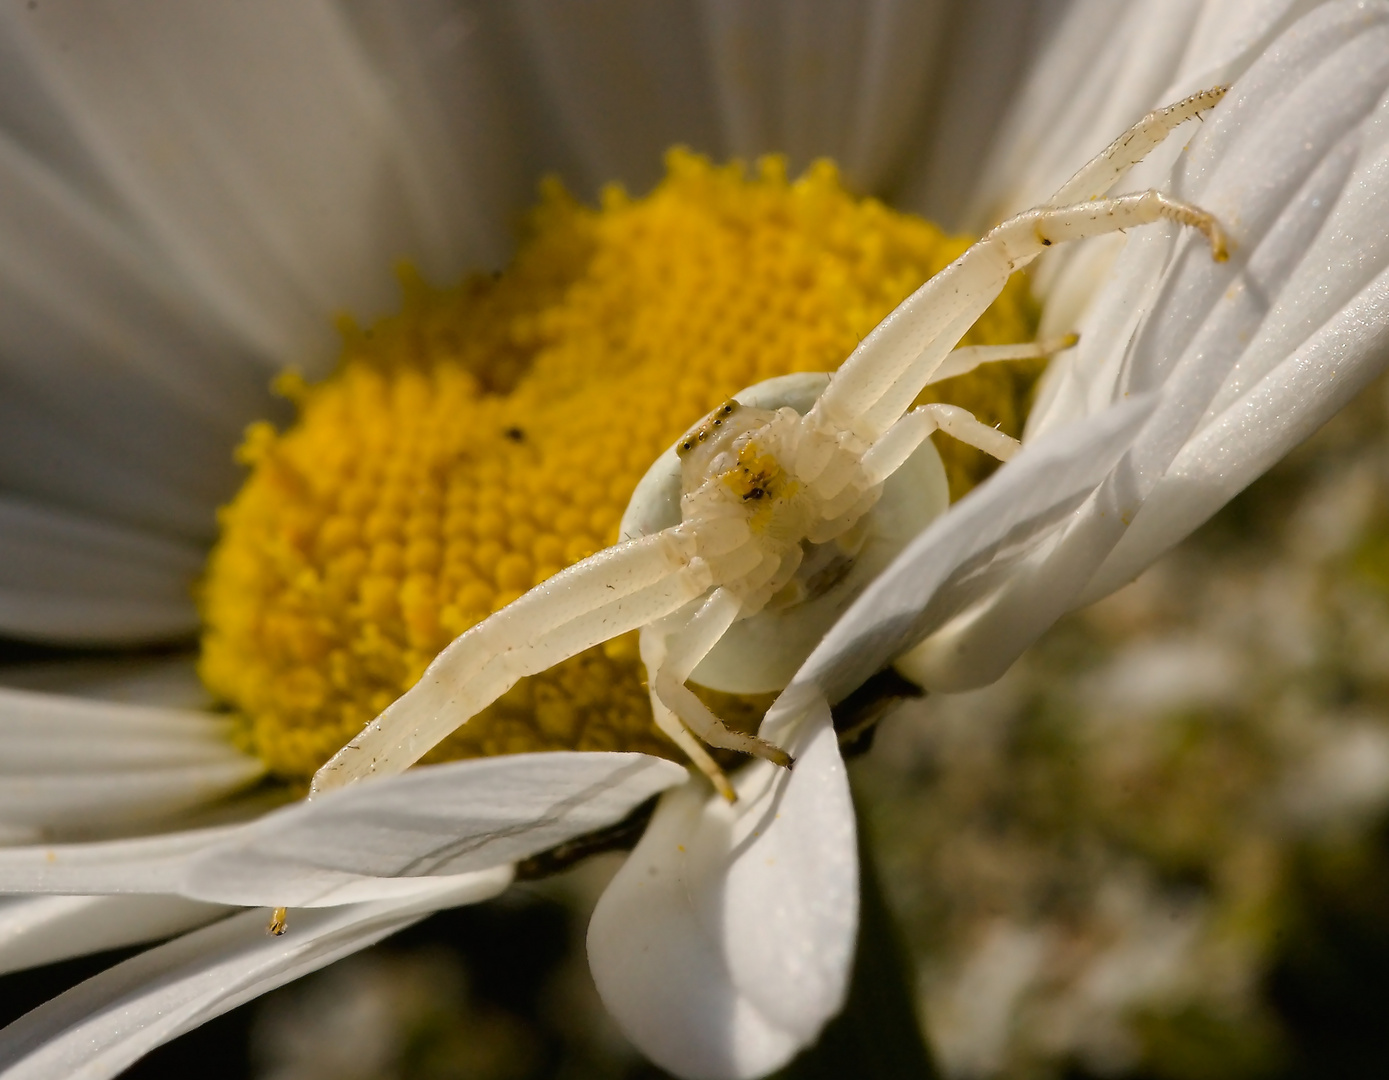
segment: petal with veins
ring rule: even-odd
[[[179,891],[185,895],[222,902],[276,906],[321,906],[416,892],[430,879],[512,863],[618,821],[651,796],[688,778],[682,766],[643,754],[562,752],[508,755],[417,768],[399,776],[365,781],[266,816],[191,863]]]
[[[310,802],[298,803],[249,823],[124,840],[0,849],[0,891],[60,893],[174,893],[208,901],[244,905],[327,906],[428,892],[440,878],[507,865],[616,822],[653,795],[688,778],[685,769],[671,762],[636,753],[554,753],[501,756],[418,768],[400,776],[361,783]]]
[[[1212,515],[1224,503],[1326,420],[1384,368],[1389,352],[1389,113],[1389,4],[1328,9],[1309,19],[1238,87],[1229,118],[1193,146],[1194,195],[1250,224],[1270,191],[1276,193],[1259,236],[1249,238],[1234,279],[1205,311],[1196,291],[1179,276],[1167,286],[1175,299],[1164,309],[1165,323],[1146,325],[1130,356],[1131,379],[1141,382],[1164,348],[1179,358],[1172,367],[1168,435],[1137,459],[1147,499],[1134,524],[1087,588],[1084,599],[1098,598],[1118,586]],[[1172,327],[1181,327],[1182,339],[1172,343]]]
[[[1081,0],[1068,6],[1051,46],[1028,74],[994,140],[994,148],[982,170],[967,223],[978,231],[1003,218],[1044,201],[1094,154],[1151,108],[1165,105],[1214,84],[1236,80],[1273,39],[1315,4],[1304,0],[1154,0],[1117,4],[1104,0]],[[1151,155],[1164,173],[1182,144],[1176,139]],[[1157,177],[1145,175],[1141,165],[1130,188],[1141,188]]]
[[[846,776],[825,702],[819,698],[797,711],[795,734],[788,746],[798,759],[791,773],[756,761],[734,777],[740,798],[732,807],[696,782],[666,794],[640,843],[599,901],[587,935],[590,965],[603,1001],[635,1043],[656,1062],[686,1077],[754,1077],[775,1069],[812,1040],[843,1004],[853,953],[858,910],[856,835]]]
[[[11,34],[85,143],[130,215],[217,313],[255,352],[276,358],[321,356],[333,341],[329,315],[345,307],[361,315],[385,309],[396,291],[388,273],[392,258],[421,249],[430,222],[411,195],[409,153],[387,89],[333,4],[307,3],[176,8],[94,4],[78,9],[43,5],[11,13]]]
[[[197,616],[191,598],[191,586],[202,566],[202,552],[195,546],[101,520],[0,497],[0,632],[48,641],[68,643],[138,641],[187,635],[197,628]]]
[[[221,799],[260,778],[265,768],[258,760],[235,749],[228,740],[229,722],[198,712],[92,701],[0,688],[0,822],[10,842],[64,835],[100,836],[155,824]]]
[[[1256,62],[1194,138],[1177,174],[1180,196],[1210,208],[1231,230],[1236,246],[1229,264],[1212,263],[1202,245],[1163,228],[1135,232],[1081,328],[1081,347],[1056,368],[1029,423],[1030,438],[1078,428],[1085,417],[1132,393],[1157,392],[1158,406],[1128,455],[1063,534],[1040,539],[995,595],[938,632],[906,662],[911,674],[936,689],[964,689],[996,679],[1034,638],[1065,611],[1120,586],[1222,505],[1231,495],[1323,422],[1386,363],[1384,286],[1376,281],[1387,255],[1382,240],[1389,223],[1382,102],[1389,83],[1389,4],[1326,4],[1292,28]],[[1212,410],[1220,410],[1242,456],[1238,464],[1212,450],[1201,425],[1210,423]]]
[[[0,133],[0,319],[0,430],[0,485],[26,497],[161,533],[202,540],[211,536],[215,525],[213,506],[232,491],[238,472],[228,453],[248,419],[272,408],[267,383],[271,368],[217,327],[209,311],[133,227],[109,206]]]
[[[94,1080],[115,1075],[150,1050],[248,1000],[361,949],[441,908],[480,901],[501,892],[511,879],[509,866],[434,882],[433,888],[403,901],[385,901],[296,913],[289,933],[279,937],[266,934],[266,912],[259,910],[244,912],[136,956],[73,988],[0,1031],[0,1068],[10,1080],[52,1078]]]

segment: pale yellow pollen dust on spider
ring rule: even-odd
[[[309,798],[373,775],[400,773],[518,682],[604,641],[637,629],[655,721],[725,798],[735,799],[733,788],[706,746],[741,751],[789,768],[794,763],[783,748],[724,724],[686,683],[742,694],[780,691],[840,612],[948,502],[939,460],[927,437],[937,430],[1006,462],[1019,443],[955,405],[911,406],[925,387],[988,362],[1045,356],[1074,344],[1076,337],[1012,346],[953,347],[1004,288],[1009,276],[1050,246],[1168,219],[1202,232],[1216,261],[1227,258],[1226,235],[1210,213],[1152,190],[1108,198],[1109,189],[1176,127],[1219,102],[1226,88],[1216,87],[1149,114],[1086,165],[1045,204],[1001,223],[889,314],[834,373],[783,375],[740,392],[698,423],[654,464],[634,494],[617,543],[557,573],[462,634],[441,652],[417,683],[323,765],[314,776]],[[283,932],[282,910],[271,929]]]

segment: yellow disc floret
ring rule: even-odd
[[[222,533],[203,582],[202,676],[209,689],[244,719],[247,744],[280,777],[300,783],[414,681],[448,641],[556,571],[615,541],[619,519],[638,479],[665,447],[737,389],[790,371],[833,370],[895,304],[966,249],[969,241],[845,192],[833,166],[822,162],[791,183],[779,158],[761,160],[754,175],[673,150],[666,179],[642,200],[609,188],[598,210],[585,208],[548,183],[516,261],[505,273],[437,291],[406,275],[404,310],[364,331],[348,325],[338,373],[315,386],[287,377],[281,387],[298,405],[298,421],[282,434],[254,424],[239,454],[252,473],[221,517]],[[653,728],[634,641],[629,637],[595,648],[522,683],[459,730],[430,759],[559,748],[675,751]],[[1037,366],[990,365],[930,389],[929,400],[951,401],[1016,435]],[[1023,284],[1014,281],[965,341],[992,344],[1028,340],[1035,320]],[[941,440],[953,494],[958,497],[988,471],[978,452]]]

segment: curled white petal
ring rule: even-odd
[[[1145,112],[1212,85],[1234,81],[1282,31],[1314,5],[1298,0],[1147,0],[1118,4],[1104,0],[1082,0],[1068,5],[1046,49],[1029,72],[1002,123],[997,126],[992,150],[980,174],[967,223],[980,231],[1002,218],[1043,202],[1084,163]],[[1170,148],[1160,148],[1153,156],[1159,170],[1166,170],[1181,144],[1175,140]],[[1153,174],[1140,165],[1134,187],[1143,187]],[[1064,261],[1078,253],[1058,251]]]
[[[645,835],[598,903],[587,935],[590,965],[602,999],[631,1039],[660,1066],[686,1078],[761,1077],[810,1043],[843,1003],[852,961],[858,910],[857,853],[852,804],[827,705],[820,699],[809,704],[791,747],[798,760],[791,773],[757,761],[734,777],[740,800],[732,806],[694,781],[664,796]]]

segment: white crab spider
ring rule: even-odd
[[[786,752],[762,739],[727,728],[685,685],[693,675],[699,684],[742,693],[780,689],[835,618],[880,568],[946,505],[943,472],[926,436],[937,429],[1006,461],[1019,443],[952,405],[929,405],[907,411],[925,386],[989,361],[1044,355],[1071,342],[950,350],[999,294],[1010,275],[1051,245],[1168,219],[1201,230],[1218,261],[1227,257],[1224,233],[1210,214],[1154,191],[1103,198],[1126,172],[1180,124],[1220,101],[1222,86],[1151,113],[1080,170],[1048,203],[1004,221],[913,294],[871,332],[834,375],[790,376],[757,385],[721,406],[660,459],[639,487],[623,524],[623,540],[557,574],[460,636],[435,659],[416,686],[372,721],[315,774],[310,797],[379,772],[399,773],[521,679],[637,627],[656,721],[729,799],[733,789],[700,740],[791,765]]]

